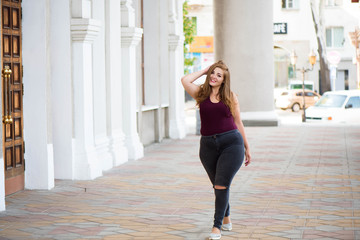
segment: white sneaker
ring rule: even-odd
[[[232,223],[227,223],[229,224],[223,224],[221,228],[222,230],[227,231],[231,231],[232,229]]]
[[[218,233],[211,233],[209,237],[209,240],[217,240],[221,239],[221,233],[217,234]]]

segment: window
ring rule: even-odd
[[[306,91],[305,96],[310,97],[316,96],[315,95],[315,94],[311,92],[307,92]]]
[[[344,36],[344,28],[342,27],[332,27],[326,29],[326,46],[332,48],[336,48],[343,47],[345,39]]]
[[[288,78],[291,79],[296,78],[296,72],[294,70],[294,66],[293,65],[289,65],[288,68]]]
[[[347,97],[346,95],[330,94],[326,94],[322,96],[322,97],[315,105],[315,106],[322,107],[329,107],[340,108],[344,103]]]
[[[350,106],[351,104],[352,108],[360,108],[360,97],[355,96],[357,97],[350,97],[350,98],[347,103],[346,106]]]
[[[285,9],[299,9],[299,0],[282,0],[282,8]]]
[[[326,0],[325,2],[325,6],[328,7],[341,6],[342,4],[342,0]]]

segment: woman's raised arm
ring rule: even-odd
[[[200,88],[201,87],[193,83],[196,80],[202,76],[207,74],[209,67],[206,68],[192,73],[186,75],[181,78],[181,81],[184,88],[189,95],[195,99]]]

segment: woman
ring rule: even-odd
[[[240,110],[237,98],[230,88],[230,76],[228,68],[221,60],[205,69],[184,76],[181,80],[186,91],[196,100],[200,110],[201,125],[200,156],[201,161],[206,171],[213,186],[215,194],[215,205],[214,224],[209,239],[221,239],[221,230],[228,231],[232,230],[232,224],[230,219],[229,190],[232,180],[242,164],[244,159],[244,147],[245,149],[245,166],[250,165],[251,157],[250,152],[243,125],[240,116]],[[207,75],[205,83],[200,86],[194,84],[194,81],[205,74]]]

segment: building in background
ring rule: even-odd
[[[281,88],[287,87],[291,80],[301,80],[301,75],[293,71],[289,57],[291,51],[295,50],[298,57],[296,68],[309,67],[308,58],[309,53],[313,50],[317,53],[317,40],[310,5],[310,0],[274,0],[274,46],[275,86]],[[328,57],[329,66],[332,70],[331,74],[335,74],[335,78],[332,84],[332,89],[340,90],[355,89],[359,87],[357,81],[357,71],[354,62],[355,51],[348,36],[350,31],[352,33],[359,24],[360,18],[360,4],[347,0],[326,0],[322,10],[323,38],[326,44],[326,50]],[[314,83],[315,90],[320,91],[321,87],[319,83],[319,62],[314,66],[314,70],[306,73],[305,79]]]
[[[215,62],[214,55],[214,39],[213,14],[212,1],[206,0],[188,0],[189,8],[189,12],[188,17],[190,17],[195,24],[196,28],[196,31],[193,43],[189,47],[189,52],[186,57],[196,59],[191,71],[197,71],[210,65]]]
[[[299,0],[273,0],[274,61],[275,88],[287,88],[290,82],[296,82],[293,80],[301,80],[301,73],[295,72],[293,67],[290,63],[290,53],[294,50],[298,56],[297,67],[309,67],[308,58],[309,53],[313,50],[318,56],[317,47],[317,42],[313,19],[311,13],[310,0],[301,1]],[[323,37],[326,43],[326,50],[329,56],[340,60],[336,67],[336,80],[335,89],[339,90],[354,89],[358,87],[356,60],[356,50],[349,37],[349,33],[354,32],[356,27],[360,25],[360,7],[358,2],[346,0],[324,0],[323,17]],[[213,1],[201,0],[189,0],[189,15],[197,25],[197,32],[194,43],[190,45],[188,57],[195,57],[198,59],[194,65],[193,70],[197,70],[207,66],[209,62],[215,61],[214,55],[208,52],[212,48],[214,31],[213,18]],[[307,81],[312,82],[316,91],[320,91],[319,76],[319,62],[317,61],[313,71],[307,72],[305,77]]]

